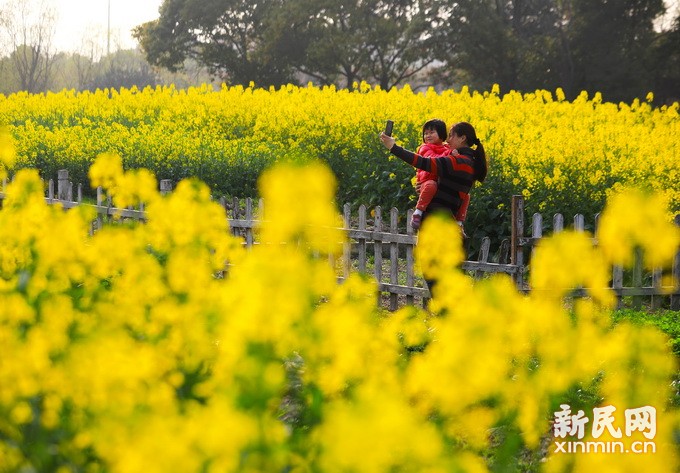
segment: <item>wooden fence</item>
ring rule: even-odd
[[[334,263],[339,272],[338,279],[343,280],[352,271],[372,274],[378,283],[380,302],[392,311],[405,304],[426,305],[431,295],[416,267],[413,251],[418,238],[407,224],[405,232],[400,222],[409,222],[412,210],[407,211],[403,221],[398,210],[393,208],[384,214],[379,206],[370,211],[363,205],[359,207],[356,216],[352,214],[350,204],[345,204],[343,211],[344,228],[348,237],[341,260]],[[490,239],[484,238],[481,242],[477,259],[463,262],[462,269],[475,278],[481,278],[488,274],[500,273],[509,274],[519,291],[530,292],[527,279],[533,247],[543,238],[544,224],[542,215],[534,214],[531,219],[531,236],[525,236],[524,200],[522,196],[512,196],[510,238],[502,241],[496,251],[491,254]],[[633,271],[625,271],[617,266],[612,269],[611,287],[618,299],[619,308],[623,306],[625,298],[630,298],[634,307],[641,307],[643,297],[651,298],[651,307],[661,307],[664,298],[670,298],[669,307],[673,310],[680,310],[680,250],[670,271],[674,287],[662,286],[662,274],[660,268],[645,275],[641,258],[638,254]],[[97,204],[82,204],[82,188],[79,184],[75,190],[66,170],[60,170],[58,176],[56,193],[53,179],[48,182],[46,201],[50,203],[60,203],[67,209],[81,204],[94,206],[98,216],[93,225],[93,231],[102,226],[105,220],[114,216],[145,221],[144,207],[121,209],[113,208],[110,201],[104,201],[101,189],[97,190]],[[223,199],[219,201],[225,210],[232,234],[242,237],[247,248],[257,244],[255,232],[264,202],[250,199],[228,201]],[[565,221],[560,213],[553,216],[552,233],[564,231]],[[585,224],[583,215],[574,216],[573,229],[584,232]],[[162,180],[159,187],[162,193],[172,192],[171,180]],[[574,288],[573,295],[585,296],[584,288]],[[680,226],[680,214],[675,222]],[[592,244],[598,244],[595,236]],[[4,198],[4,187],[0,199]]]
[[[635,254],[633,269],[626,271],[621,267],[613,266],[610,287],[616,295],[618,308],[624,307],[624,298],[630,297],[634,308],[641,308],[643,296],[651,299],[650,304],[652,308],[660,308],[665,297],[670,299],[669,306],[671,310],[680,310],[680,248],[675,256],[670,273],[673,286],[663,286],[662,270],[659,268],[647,273],[643,272],[643,258],[639,252]],[[524,200],[522,196],[512,196],[511,260],[521,269],[515,281],[519,289],[526,291],[530,290],[526,280],[525,274],[530,266],[530,253],[543,236],[544,224],[542,215],[537,213],[532,216],[531,223],[531,236],[525,236],[524,213]],[[552,223],[552,233],[559,233],[565,229],[565,221],[563,215],[555,213]],[[576,214],[573,221],[573,229],[577,231],[585,231],[585,222],[583,214]],[[593,245],[597,245],[597,231],[599,220],[599,213],[595,218],[592,241]],[[583,296],[587,292],[582,288],[574,288],[573,292],[574,296]],[[675,218],[675,224],[680,226],[680,213]],[[624,287],[624,281],[630,285]]]

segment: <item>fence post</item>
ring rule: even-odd
[[[382,269],[383,261],[383,247],[382,240],[377,238],[377,234],[383,231],[382,213],[381,206],[376,206],[374,209],[374,243],[373,247],[374,257],[374,277],[379,285],[382,281],[383,267]],[[378,304],[380,304],[382,300],[382,295],[381,291],[378,291],[377,300]]]
[[[413,251],[415,247],[411,244],[407,244],[405,249],[406,255],[406,285],[410,287],[414,287],[415,278],[414,277],[414,266],[415,264]],[[412,209],[408,209],[406,215],[406,232],[409,236],[413,235],[414,231],[410,223],[413,211]],[[406,300],[408,305],[413,305],[415,300],[413,295],[407,295]]]
[[[543,221],[543,216],[539,213],[534,213],[532,217],[532,227],[531,232],[532,242],[543,237],[542,233]],[[532,244],[530,251],[531,258],[533,258],[536,246],[535,244]]]
[[[160,182],[160,193],[161,195],[165,195],[171,192],[172,190],[172,180],[168,179],[162,179]]]
[[[583,214],[576,214],[574,217],[574,230],[578,232],[584,232],[585,230],[585,218]]]
[[[482,240],[478,256],[478,262],[488,263],[488,261],[490,246],[490,238],[486,235]],[[483,277],[484,272],[480,270],[476,270],[474,274],[475,279],[479,279]]]
[[[556,213],[553,217],[553,233],[559,233],[563,231],[564,229],[564,218],[562,214],[560,213]]]
[[[662,270],[657,268],[652,270],[652,283],[653,293],[651,297],[651,306],[652,310],[660,309],[662,302],[662,297],[655,294],[661,294],[662,280]]]
[[[252,198],[246,198],[245,207],[245,220],[251,223],[245,228],[245,239],[247,248],[251,248],[254,244],[254,240],[253,227],[252,222],[254,218],[253,211],[253,205]]]
[[[366,273],[367,247],[367,242],[366,238],[363,233],[366,231],[367,227],[366,206],[364,204],[360,204],[358,211],[358,229],[361,233],[361,236],[357,238],[358,242],[358,271],[361,273]]]
[[[639,247],[634,250],[634,263],[632,273],[632,284],[633,288],[638,289],[642,287],[643,269],[643,258],[642,251]],[[632,303],[632,307],[636,309],[636,310],[640,310],[642,306],[642,296],[633,296]]]
[[[57,193],[57,200],[67,200],[68,196],[69,186],[69,173],[67,169],[58,170]]]
[[[498,253],[498,263],[505,265],[509,263],[510,244],[509,239],[505,238],[501,241]]]
[[[612,269],[612,289],[616,292],[616,296],[617,302],[616,309],[619,310],[623,308],[623,297],[621,293],[623,286],[623,267],[618,265],[614,265]]]
[[[516,265],[518,269],[514,277],[514,281],[518,289],[522,291],[524,284],[523,278],[524,267],[523,269],[524,261],[523,249],[519,240],[524,237],[524,198],[520,195],[513,195],[511,207],[511,264]]]
[[[399,248],[397,242],[390,242],[390,283],[394,285],[398,284],[398,270]],[[394,234],[398,234],[398,209],[392,208],[390,211],[390,233]],[[392,311],[397,310],[398,298],[396,293],[390,293],[390,310]]]
[[[351,228],[351,206],[349,203],[345,203],[343,209],[343,218],[344,228],[347,236],[343,245],[342,271],[342,275],[344,279],[348,278],[350,274],[351,262],[351,241],[349,236],[349,232]]]

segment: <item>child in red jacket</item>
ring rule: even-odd
[[[435,157],[448,156],[452,151],[446,141],[448,132],[444,121],[437,119],[433,119],[426,122],[423,126],[423,144],[417,149],[416,154],[426,157]],[[436,193],[438,188],[437,179],[437,174],[422,170],[417,170],[416,177],[416,190],[418,194],[418,199],[415,210],[412,217],[411,226],[416,230],[420,228],[423,213],[426,209]],[[460,209],[456,215],[456,218],[461,225],[465,219],[469,202],[469,194],[465,194]]]

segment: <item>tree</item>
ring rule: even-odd
[[[237,0],[222,1],[166,0],[160,8],[160,19],[138,26],[134,33],[151,63],[174,70],[188,57],[192,57],[231,83],[248,84],[251,80],[260,85],[276,85],[295,81],[294,73],[305,75],[322,84],[341,84],[350,88],[355,81],[366,80],[377,83],[386,89],[404,82],[434,61],[434,41],[436,29],[443,21],[439,15],[440,7],[445,4],[445,0],[399,0],[390,2],[383,0],[264,0],[254,3]]]
[[[215,81],[204,66],[200,65],[193,59],[187,59],[180,70],[175,72],[171,72],[158,66],[153,69],[157,76],[157,80],[158,84],[167,85],[173,85],[178,89],[183,89],[201,84],[211,84],[215,87],[219,87],[219,83]]]
[[[367,26],[369,40],[366,46],[370,56],[366,64],[369,73],[368,78],[377,83],[386,90],[412,78],[435,61],[437,48],[438,29],[443,27],[445,21],[439,14],[440,8],[447,3],[434,0],[401,0],[390,2],[380,1],[374,2],[372,19]]]
[[[439,41],[449,46],[439,50],[438,58],[447,65],[443,70],[445,81],[461,81],[474,88],[488,90],[495,82],[504,90],[532,89],[548,86],[555,81],[555,46],[560,19],[554,0],[459,0],[446,6],[446,16],[451,19]]]
[[[307,30],[301,36],[310,40],[298,51],[302,51],[301,60],[294,62],[296,70],[305,73],[326,83],[337,83],[340,77],[349,88],[356,81],[365,80],[376,83],[385,89],[403,83],[435,61],[436,31],[444,23],[438,12],[446,2],[439,0],[399,0],[393,1],[375,0],[345,1],[310,2],[309,7],[302,10],[307,17]]]
[[[366,19],[369,14],[369,6],[361,10],[362,2],[356,2],[325,0],[296,0],[271,12],[268,20],[267,41],[264,45],[263,51],[266,56],[277,56],[282,58],[298,72],[311,78],[316,82],[326,85],[343,82],[348,88],[356,81],[360,80],[363,68],[369,57],[365,44],[369,41],[366,38]]]
[[[102,34],[91,30],[83,39],[77,52],[72,55],[72,64],[76,74],[78,90],[85,90],[93,87],[98,70],[98,64],[104,56],[105,49],[103,45],[105,44],[104,39]]]
[[[269,10],[277,6],[276,0],[263,0],[253,3],[240,0],[165,0],[160,9],[160,18],[139,26],[134,31],[134,36],[139,42],[149,62],[173,71],[178,70],[187,58],[194,59],[228,83],[246,85],[251,81],[261,84],[278,85],[291,81],[290,69],[275,57],[267,57],[259,54],[263,40],[264,25]]]
[[[55,25],[56,19],[55,12],[42,1],[38,4],[30,0],[15,0],[9,5],[0,18],[2,31],[11,50],[10,59],[19,82],[20,89],[35,93],[45,91],[48,87],[52,72],[55,56],[52,44],[55,33]]]
[[[654,22],[664,11],[663,0],[621,0],[613,1],[572,0],[458,0],[447,7],[446,16],[452,19],[444,41],[452,47],[438,57],[446,64],[444,82],[457,80],[479,89],[487,89],[497,82],[503,90],[531,91],[539,88],[550,89],[561,87],[568,98],[574,98],[583,90],[592,92],[599,91],[609,101],[628,101],[646,94],[654,85],[654,47],[659,46],[658,34],[654,29]],[[672,42],[672,34],[667,40]]]
[[[9,57],[2,57],[0,60],[0,94],[8,95],[19,90],[18,80],[15,73],[14,66]]]
[[[655,94],[655,101],[658,103],[670,103],[680,101],[680,11],[675,19],[673,26],[668,30],[660,32],[654,45],[652,53],[653,61],[653,90]]]
[[[140,51],[134,50],[119,50],[104,57],[99,63],[91,84],[89,88],[93,90],[98,89],[112,88],[117,89],[124,87],[129,89],[135,86],[140,89],[142,89],[147,86],[153,86],[157,85],[157,76]]]
[[[574,64],[573,75],[564,78],[565,91],[572,96],[583,90],[602,92],[607,101],[628,101],[640,96],[644,97],[654,84],[649,72],[653,65],[651,52],[658,34],[654,30],[654,22],[665,10],[663,0],[623,0],[604,2],[594,2],[590,0],[564,0],[569,3],[570,17],[564,19],[568,24],[568,39],[571,56],[569,60]]]

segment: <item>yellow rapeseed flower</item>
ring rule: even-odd
[[[575,387],[597,385],[600,404],[616,406],[618,415],[627,408],[655,406],[657,414],[655,455],[560,455],[551,444],[543,464],[546,471],[641,470],[676,472],[679,463],[673,435],[678,423],[677,409],[666,404],[678,365],[659,330],[611,323],[606,285],[616,229],[659,259],[666,256],[624,221],[630,211],[626,200],[603,213],[604,232],[595,246],[589,235],[566,232],[542,241],[531,258],[532,293],[520,294],[507,274],[474,281],[459,268],[463,257],[459,227],[452,221],[433,217],[425,222],[416,253],[420,266],[438,281],[428,311],[411,307],[386,315],[377,307],[378,286],[373,277],[352,273],[340,283],[328,256],[336,254],[344,241],[333,202],[335,184],[330,173],[319,165],[274,167],[260,182],[267,201],[258,243],[248,250],[230,233],[223,208],[211,199],[208,187],[196,179],[180,182],[170,195],[159,196],[149,175],[124,173],[120,159],[106,154],[94,163],[97,182],[133,197],[133,186],[146,187],[147,222],[135,224],[106,223],[92,235],[93,213],[47,205],[37,172],[17,172],[0,213],[0,414],[0,470],[38,470],[44,466],[44,452],[59,446],[53,467],[111,472],[196,471],[432,471],[488,471],[487,457],[512,444],[495,445],[514,432],[531,453],[544,455],[543,445],[551,440],[554,403],[566,402]],[[129,120],[143,119],[143,110],[127,107],[135,97],[157,94],[157,100],[183,99],[190,103],[209,92],[200,89],[183,92],[152,89],[110,94]],[[666,214],[645,202],[644,217],[634,221],[653,228],[664,247],[677,243]],[[558,296],[574,286],[587,287],[590,298],[566,306]],[[548,101],[538,93],[496,97],[501,102]],[[270,92],[227,88],[230,97],[256,97]],[[287,87],[271,92],[301,98],[307,91]],[[465,100],[476,103],[491,99],[468,91]],[[393,97],[407,96],[413,92],[392,90]],[[373,89],[350,94],[372,96]],[[592,106],[584,96],[577,105]],[[503,455],[493,457],[502,468]]]
[[[16,161],[16,153],[13,140],[8,128],[5,125],[0,128],[0,180],[7,178],[7,171],[13,167]]]
[[[595,250],[591,236],[584,232],[573,232],[569,231],[556,234],[550,238],[542,239],[532,255],[531,263],[530,282],[531,287],[539,296],[543,295],[560,300],[575,288],[586,288],[589,294],[594,297],[603,305],[610,306],[614,301],[614,294],[608,289],[610,274],[609,268],[599,251]]]
[[[644,254],[644,264],[651,269],[666,266],[671,262],[680,244],[680,229],[669,220],[667,199],[659,193],[646,193],[636,188],[625,188],[610,197],[607,207],[601,216],[597,235],[602,252],[610,263],[632,268],[636,248],[640,248]]]

